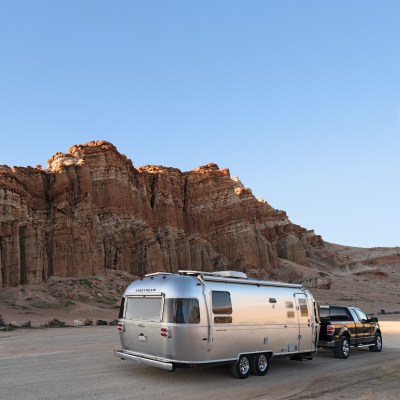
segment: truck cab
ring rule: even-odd
[[[329,305],[322,305],[318,307],[321,323],[318,347],[329,349],[333,349],[336,357],[344,359],[348,358],[350,351],[350,346],[357,347],[368,346],[371,351],[378,352],[382,351],[382,335],[377,317],[370,317],[358,307]]]

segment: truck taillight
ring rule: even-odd
[[[123,324],[122,323],[118,323],[117,327],[118,329],[118,331],[123,332]]]
[[[335,331],[335,326],[333,325],[327,325],[327,334],[329,335],[333,335]]]

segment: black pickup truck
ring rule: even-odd
[[[330,349],[333,349],[336,358],[347,359],[350,352],[350,346],[359,347],[364,346],[368,346],[371,351],[379,353],[382,349],[382,336],[379,324],[378,319],[374,317],[370,318],[360,309],[356,307],[352,307],[328,305],[324,306],[320,305],[319,308],[320,321],[321,321],[318,347]]]

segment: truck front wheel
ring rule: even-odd
[[[346,359],[349,357],[350,349],[350,344],[349,340],[346,336],[342,336],[339,341],[335,347],[334,352],[336,357],[342,359]]]
[[[383,345],[382,341],[382,337],[380,333],[376,333],[375,336],[374,340],[374,344],[371,346],[369,346],[369,350],[373,352],[380,352],[382,349]]]

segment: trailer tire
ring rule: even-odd
[[[245,379],[249,376],[250,372],[250,367],[251,363],[250,358],[248,355],[240,355],[240,356],[236,363],[230,365],[230,371],[233,376],[238,379]]]
[[[375,336],[374,341],[372,346],[369,346],[369,350],[373,352],[379,352],[381,351],[383,346],[382,341],[382,337],[380,333],[375,333]]]
[[[340,359],[346,359],[349,357],[350,349],[350,344],[349,340],[347,336],[341,336],[338,343],[335,348],[334,351],[335,356]]]
[[[268,354],[264,353],[258,353],[251,356],[250,363],[250,369],[252,373],[253,374],[257,376],[263,376],[267,374],[269,369],[269,359]]]

